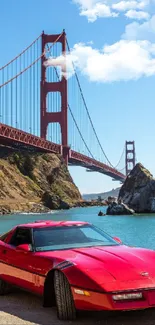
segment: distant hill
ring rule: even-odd
[[[110,191],[102,193],[97,193],[87,194],[83,194],[82,196],[84,200],[94,200],[98,199],[98,196],[101,196],[102,199],[107,199],[109,196],[118,197],[120,189],[121,188],[115,188],[117,189],[113,189]]]

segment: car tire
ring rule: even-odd
[[[5,295],[9,293],[10,291],[10,285],[6,282],[4,280],[0,279],[0,295]]]
[[[56,270],[54,274],[54,285],[56,301],[57,311],[57,317],[61,320],[75,320],[76,318],[76,311],[72,294],[70,285],[67,279],[63,273]]]

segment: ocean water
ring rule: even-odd
[[[119,237],[125,244],[139,247],[143,247],[155,250],[155,215],[146,215],[124,216],[103,216],[99,217],[98,213],[101,209],[104,213],[106,211],[106,207],[90,207],[88,208],[74,208],[69,210],[63,211],[56,211],[46,214],[28,214],[6,215],[0,216],[0,234],[6,232],[14,226],[18,224],[21,224],[37,220],[70,220],[87,221],[92,223],[98,227],[102,229],[110,235],[113,236]]]

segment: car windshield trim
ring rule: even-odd
[[[80,244],[75,244],[71,246],[72,245],[67,246],[69,245],[55,245],[42,247],[38,247],[36,248],[36,252],[49,251],[66,250],[78,248],[87,248],[103,246],[105,247],[110,246],[117,246],[117,244],[113,243],[107,244],[106,242],[105,245],[102,241],[102,243],[98,242],[99,243],[93,242],[89,243],[91,244],[82,244],[84,243]]]

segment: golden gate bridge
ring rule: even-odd
[[[56,35],[47,35],[44,32],[17,56],[8,63],[0,68],[0,144],[24,149],[55,153],[62,156],[67,165],[72,165],[84,167],[89,171],[99,172],[109,176],[118,181],[123,182],[128,174],[135,164],[135,146],[134,141],[126,141],[122,156],[125,152],[125,167],[119,171],[120,159],[117,165],[113,166],[105,153],[98,136],[91,118],[75,67],[73,62],[74,77],[70,78],[66,78],[67,72],[67,63],[65,56],[70,50],[65,31],[60,34]],[[50,58],[62,58],[58,61],[58,64],[49,65],[48,63]],[[64,58],[62,65],[60,62]]]

